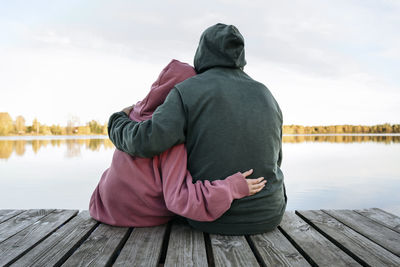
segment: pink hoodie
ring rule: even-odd
[[[89,208],[90,214],[94,219],[111,225],[122,226],[134,226],[139,227],[160,225],[169,221],[176,214],[198,221],[212,221],[216,219],[229,209],[232,201],[248,195],[249,191],[246,180],[241,173],[237,173],[222,180],[198,182],[193,184],[191,175],[187,170],[187,154],[184,143],[171,148],[160,155],[152,158],[133,157],[119,150],[115,150],[111,165],[103,174],[98,185],[92,195]],[[163,103],[166,97],[175,84],[195,75],[194,69],[189,65],[173,59],[163,70],[153,84],[149,93],[144,100],[137,103],[130,114],[131,119],[139,122],[150,118],[157,107]]]

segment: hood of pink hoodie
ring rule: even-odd
[[[137,121],[141,121],[150,119],[152,115],[156,108],[164,102],[169,92],[173,89],[175,85],[195,75],[196,75],[195,69],[188,64],[173,59],[162,71],[159,75],[157,80],[152,84],[151,89],[147,96],[143,100],[136,103],[133,109],[130,114],[130,119]]]

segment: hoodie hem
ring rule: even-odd
[[[197,221],[188,220],[188,223],[194,228],[201,231],[212,234],[233,235],[242,235],[255,234],[259,234],[267,232],[272,231],[279,225],[283,217],[283,213],[282,215],[277,216],[270,220],[264,223],[234,223],[236,224],[228,223],[220,223],[214,222],[205,224]]]

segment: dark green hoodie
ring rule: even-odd
[[[198,75],[176,85],[163,104],[155,112],[151,120],[139,123],[131,121],[121,112],[112,115],[109,122],[109,135],[116,147],[132,155],[147,157],[152,157],[177,144],[185,142],[188,152],[188,168],[194,179],[205,180],[222,179],[238,171],[254,170],[252,177],[264,176],[267,180],[266,187],[257,194],[234,201],[230,209],[221,217],[213,222],[188,221],[192,226],[205,232],[225,234],[254,234],[272,230],[280,223],[286,206],[283,177],[280,167],[282,156],[282,116],[279,106],[270,92],[264,85],[252,79],[242,70],[246,63],[244,55],[244,39],[233,25],[218,24],[209,28],[202,34],[194,61]]]

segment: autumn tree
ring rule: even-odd
[[[100,134],[103,132],[103,128],[102,125],[97,122],[98,121],[93,120],[89,122],[88,125],[90,127],[90,131],[91,133]]]
[[[13,122],[10,115],[6,112],[0,112],[0,135],[6,135],[12,133],[13,131],[14,125],[13,127]]]
[[[106,122],[102,127],[102,134],[107,135],[108,135],[108,126]]]
[[[89,135],[91,132],[91,130],[89,126],[78,126],[77,128],[77,132],[78,134]]]
[[[32,133],[37,134],[39,134],[40,128],[41,127],[40,124],[36,118],[35,117],[32,123]]]
[[[56,135],[61,135],[63,132],[63,130],[61,126],[57,125],[52,125],[50,128],[51,134]]]
[[[41,125],[39,133],[45,135],[50,135],[52,134],[51,131],[50,127],[46,125]]]
[[[15,129],[17,134],[21,134],[25,133],[26,129],[25,122],[25,120],[23,116],[17,116],[15,122]]]

